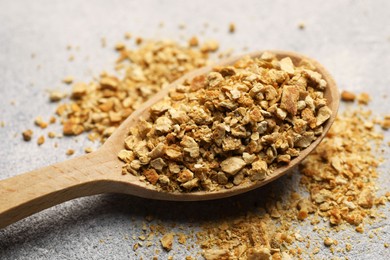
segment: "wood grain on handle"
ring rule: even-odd
[[[111,170],[112,161],[106,159],[103,152],[99,151],[66,161],[26,173],[4,180],[0,181],[0,229],[21,219],[47,208],[75,198],[101,193],[103,190],[99,184],[100,179],[104,180],[104,174]]]

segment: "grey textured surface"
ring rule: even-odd
[[[27,128],[33,128],[32,119],[38,115],[48,118],[54,111],[55,105],[48,102],[46,89],[69,89],[59,81],[66,75],[74,75],[77,80],[88,80],[104,69],[110,70],[117,55],[109,48],[101,48],[100,38],[105,36],[110,47],[122,39],[125,31],[148,38],[168,38],[182,40],[198,34],[203,39],[213,38],[220,41],[222,49],[234,48],[237,52],[267,49],[282,49],[298,51],[317,59],[332,73],[341,89],[369,92],[373,97],[372,107],[380,115],[390,112],[390,104],[386,96],[390,85],[390,1],[241,1],[86,1],[66,0],[12,1],[0,0],[0,121],[5,121],[5,127],[0,128],[0,180],[66,159],[65,151],[71,147],[81,154],[85,145],[90,145],[83,135],[75,139],[67,138],[58,141],[59,147],[53,149],[54,141],[49,139],[42,147],[38,147],[35,141],[28,143],[22,142],[20,133]],[[178,203],[153,201],[122,195],[103,195],[77,199],[46,210],[10,226],[0,232],[0,259],[140,259],[148,259],[157,254],[164,260],[169,255],[175,255],[175,259],[182,259],[189,254],[200,259],[200,249],[195,243],[191,248],[175,243],[175,249],[168,253],[163,252],[158,244],[133,251],[132,247],[137,240],[132,238],[143,234],[142,226],[147,215],[154,215],[153,223],[161,223],[175,230],[196,231],[202,221],[230,214],[242,214],[261,201],[262,195],[272,190],[282,192],[286,189],[298,188],[299,175],[295,174],[292,178],[286,177],[264,188],[230,199],[208,202]],[[384,247],[384,242],[390,242],[390,219],[380,219],[372,226],[365,227],[370,231],[362,236],[350,228],[331,235],[343,245],[345,237],[350,236],[355,243],[348,255],[349,259],[390,259],[390,250]],[[316,258],[344,257],[341,253],[332,254],[322,244],[322,240],[312,230],[312,226],[304,223],[298,226],[302,234],[311,234],[313,245],[318,241],[321,251]],[[383,194],[390,185],[389,161],[381,165],[378,194]],[[230,21],[236,22],[237,32],[231,35],[226,32]],[[79,50],[66,51],[67,44],[79,46]],[[297,26],[301,21],[306,24],[305,30],[299,30]],[[381,210],[390,217],[389,204]],[[376,229],[379,233],[371,239],[367,236]],[[186,29],[181,30],[177,27],[181,23],[186,24]],[[51,126],[50,130],[60,131],[60,126]],[[75,55],[74,62],[68,62],[69,55]],[[385,158],[389,155],[389,148],[385,146]],[[158,25],[161,21],[165,24],[161,29]],[[236,207],[237,203],[243,204],[241,208]],[[390,139],[388,131],[385,138]]]

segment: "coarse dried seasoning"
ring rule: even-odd
[[[390,128],[390,115],[385,116],[382,120],[371,120],[369,111],[356,110],[339,115],[328,135],[313,154],[308,157],[301,167],[301,186],[309,191],[307,199],[296,193],[288,194],[287,200],[272,196],[265,196],[262,200],[266,204],[259,209],[260,213],[247,212],[244,217],[231,217],[206,224],[197,236],[205,259],[271,259],[288,259],[318,252],[318,246],[310,243],[311,237],[302,237],[296,229],[302,222],[305,226],[309,221],[313,226],[313,231],[328,233],[324,238],[324,244],[333,252],[335,248],[346,255],[353,249],[354,241],[348,241],[340,251],[340,247],[336,248],[337,242],[332,236],[334,229],[353,227],[359,232],[364,232],[364,224],[377,220],[380,216],[376,211],[379,206],[390,200],[390,191],[384,196],[376,196],[376,186],[377,167],[380,161],[371,148],[371,141],[382,142],[383,136],[374,129],[378,123],[384,130]],[[200,44],[195,36],[190,42],[192,48],[180,46],[172,42],[150,42],[135,50],[121,49],[117,69],[126,71],[124,78],[116,77],[96,83],[74,83],[72,100],[58,106],[57,114],[61,115],[61,123],[66,124],[64,131],[71,136],[91,129],[90,139],[99,139],[104,140],[123,119],[104,110],[110,107],[116,112],[131,113],[142,102],[150,97],[164,85],[192,69],[207,64],[207,54],[194,48]],[[367,104],[370,99],[366,94],[358,96],[351,92],[347,92],[342,95],[343,100],[352,102],[356,99],[362,104]],[[174,240],[166,232],[161,231],[163,248],[175,250]],[[330,227],[323,229],[316,227],[321,221],[332,223]],[[44,129],[48,124],[38,117],[35,124]],[[28,130],[22,135],[26,141],[31,139],[32,131]],[[191,177],[191,171],[184,171],[180,174],[183,179]],[[161,160],[153,161],[154,168],[163,167]],[[227,181],[226,175],[218,174],[219,182]],[[180,167],[171,166],[170,171],[179,173]],[[73,83],[73,77],[66,77],[65,84]],[[140,74],[146,75],[144,82],[136,78]],[[308,241],[303,249],[296,242]],[[160,49],[168,57],[164,59],[158,54]],[[122,155],[133,156],[130,151],[124,150]],[[117,81],[118,89],[108,87]],[[70,155],[75,152],[70,148],[66,153]],[[191,58],[181,59],[183,53]],[[52,117],[49,123],[54,123],[56,118]],[[143,94],[135,96],[132,91]],[[156,71],[159,77],[152,77]],[[61,99],[56,95],[53,101]],[[102,78],[106,77],[107,73],[102,73]],[[134,245],[135,249],[142,242]],[[161,69],[162,76],[157,72]],[[383,245],[388,248],[388,242]],[[147,241],[153,236],[149,235]],[[146,245],[151,245],[150,240]]]
[[[282,164],[288,163],[315,140],[323,131],[323,124],[331,117],[331,112],[324,97],[324,93],[327,83],[307,60],[295,65],[288,56],[279,60],[273,53],[265,52],[258,58],[247,57],[238,61],[232,66],[217,67],[211,72],[183,83],[170,92],[169,96],[151,107],[149,118],[140,121],[138,125],[130,130],[130,134],[125,141],[125,148],[117,156],[126,163],[122,171],[136,175],[161,189],[169,191],[215,190],[263,180]]]

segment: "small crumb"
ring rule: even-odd
[[[107,45],[106,38],[104,37],[102,38],[101,39],[101,44],[104,49]]]
[[[351,251],[352,247],[353,246],[349,243],[346,243],[345,247],[347,252]]]
[[[50,91],[49,94],[49,98],[51,102],[57,102],[64,98],[65,96],[66,98],[66,94],[58,91]]]
[[[234,33],[236,31],[236,27],[234,23],[230,23],[229,26],[229,31],[230,33]]]
[[[179,24],[179,26],[178,26],[180,30],[184,30],[186,27],[186,25],[182,23],[183,24]]]
[[[384,247],[387,248],[389,248],[389,244],[388,243],[384,243]]]
[[[124,38],[127,40],[131,39],[132,36],[131,33],[127,32],[124,34]]]
[[[342,101],[348,102],[352,102],[355,101],[356,97],[357,96],[353,93],[348,91],[343,90],[345,91],[342,91],[341,96]]]
[[[178,242],[181,244],[185,244],[186,242],[186,235],[184,233],[180,233],[176,235],[178,236]]]
[[[67,76],[64,78],[63,78],[62,82],[66,84],[70,84],[73,83],[74,77],[69,75]]]
[[[234,50],[230,48],[231,49],[228,49],[223,51],[218,54],[218,58],[222,59],[223,58],[229,58],[232,54]]]
[[[63,125],[63,134],[66,135],[78,135],[84,132],[84,127],[80,125],[76,124],[74,124],[71,122],[65,122]]]
[[[201,51],[204,52],[214,52],[218,50],[219,48],[219,43],[217,41],[213,40],[209,40],[209,41],[204,42],[202,46],[200,48]]]
[[[68,58],[68,61],[72,62],[73,60],[74,62],[74,55],[70,55]]]
[[[331,238],[327,237],[324,239],[324,245],[328,247],[330,247],[334,242]]]
[[[40,146],[41,145],[45,142],[45,140],[44,136],[40,136],[37,140],[37,144]]]
[[[56,122],[56,118],[53,116],[51,116],[49,122],[50,124],[54,124]]]
[[[5,122],[3,121],[0,122],[0,127],[4,127],[5,126]]]
[[[93,152],[93,148],[89,147],[87,147],[84,149],[85,153],[89,153]]]
[[[360,104],[367,105],[371,99],[371,98],[368,93],[361,93],[357,98],[357,99],[359,103]]]
[[[51,131],[49,132],[48,133],[48,137],[51,138],[55,138],[56,137],[56,133]]]
[[[89,133],[87,138],[89,138],[87,139],[93,142],[96,141],[99,137],[99,135],[95,133]]]
[[[145,215],[145,220],[149,222],[153,221],[154,218],[153,215],[147,215],[146,217]]]
[[[22,133],[22,134],[24,141],[25,141],[27,142],[31,140],[33,133],[34,132],[30,129],[27,129],[27,130]]]
[[[82,82],[79,82],[72,85],[72,92],[71,97],[75,99],[78,99],[87,94],[88,86],[88,85]],[[71,109],[77,109],[77,107],[75,106]]]
[[[197,37],[195,36],[191,37],[188,42],[188,43],[190,47],[195,47],[199,45],[199,42]]]
[[[143,40],[141,37],[137,37],[135,41],[137,45],[138,45],[142,44]]]
[[[43,120],[41,116],[38,116],[34,121],[35,125],[39,126],[41,129],[45,129],[48,125],[48,123]]]
[[[363,227],[364,226],[360,225],[356,227],[355,230],[360,233],[363,233],[364,231]]]
[[[69,149],[66,151],[66,155],[70,156],[74,154],[75,151],[73,149]]]
[[[390,129],[390,119],[387,115],[382,122],[381,120],[381,123],[380,124],[383,129],[386,130]]]
[[[304,22],[300,22],[298,25],[298,27],[300,30],[304,30],[306,26]]]
[[[124,49],[125,49],[125,44],[122,42],[118,42],[115,46],[115,50],[120,51]]]
[[[162,246],[165,250],[170,251],[172,248],[174,236],[173,233],[168,233],[166,234],[162,237],[160,241]]]

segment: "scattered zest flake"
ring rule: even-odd
[[[51,102],[57,102],[64,98],[65,96],[66,98],[66,94],[63,93],[58,91],[50,91],[49,98]]]
[[[169,251],[172,249],[174,238],[174,234],[172,233],[168,233],[166,234],[160,239],[162,247],[166,250]]]
[[[37,139],[37,143],[39,146],[43,144],[45,142],[45,138],[43,135],[41,136]]]
[[[74,79],[73,76],[65,76],[67,77],[63,78],[62,82],[66,84],[72,84]]]
[[[34,132],[30,129],[27,130],[22,133],[22,134],[24,141],[28,142],[29,141],[31,140],[33,133]]]
[[[49,132],[48,133],[48,137],[51,138],[51,139],[56,137],[56,133],[51,131]]]
[[[355,101],[356,97],[356,95],[352,92],[346,91],[342,91],[341,96],[342,101],[351,102]]]
[[[70,156],[74,154],[75,151],[73,149],[69,149],[66,151],[66,155]]]
[[[34,122],[35,124],[36,125],[42,129],[45,129],[48,125],[48,123],[43,120],[42,117],[38,116],[35,120]]]
[[[93,148],[89,147],[87,147],[84,149],[85,153],[89,153],[93,152]]]
[[[230,33],[234,33],[236,31],[236,27],[234,23],[230,23],[229,26],[229,31]]]

